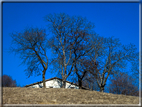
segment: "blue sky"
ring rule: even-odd
[[[29,78],[26,77],[25,72],[23,72],[26,67],[27,66],[23,65],[19,66],[21,62],[21,61],[17,55],[16,57],[13,53],[9,53],[8,51],[11,44],[12,39],[9,35],[14,32],[19,32],[23,31],[26,27],[33,27],[46,28],[47,23],[45,22],[43,17],[48,14],[51,13],[61,13],[63,12],[72,16],[73,15],[81,16],[86,17],[89,21],[93,22],[96,26],[94,30],[101,36],[108,37],[113,36],[120,39],[121,43],[123,44],[127,44],[132,43],[136,45],[137,49],[139,49],[139,3],[3,3],[3,16],[2,14],[3,20],[3,52],[3,74],[9,75],[15,80],[22,86],[33,83],[38,81],[42,81],[42,75],[41,75],[37,77],[33,76]],[[49,73],[49,69],[48,68],[45,78],[48,79],[55,76],[54,74]],[[51,56],[51,53],[49,53],[49,56]]]

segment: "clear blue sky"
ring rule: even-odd
[[[26,66],[24,65],[18,66],[22,62],[21,61],[18,56],[16,56],[13,54],[8,53],[9,48],[11,44],[11,40],[10,34],[13,32],[18,32],[23,31],[26,27],[30,26],[37,27],[42,28],[40,27],[46,28],[47,23],[45,22],[44,21],[43,17],[48,14],[51,13],[59,13],[63,12],[68,14],[71,15],[77,15],[85,17],[90,21],[95,23],[95,27],[96,26],[94,30],[101,36],[107,37],[112,36],[119,38],[122,44],[127,44],[132,43],[136,45],[137,49],[139,49],[139,3],[3,3],[3,30],[3,74],[10,75],[14,79],[22,86],[33,83],[38,81],[42,81],[42,75],[41,75],[37,77],[33,76],[29,78],[26,77],[25,72],[23,72]],[[50,74],[48,69],[45,77],[48,79],[55,76],[56,75]],[[49,53],[50,57],[51,53]]]

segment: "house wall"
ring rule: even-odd
[[[79,89],[79,87],[75,85],[71,85],[71,84],[66,82],[66,88],[69,88],[74,87],[75,89]]]
[[[47,81],[46,82],[46,88],[52,88],[50,87],[55,88],[61,88],[62,86],[62,82],[60,80],[56,79],[53,80]],[[71,83],[66,82],[66,87],[64,88],[69,88],[74,87],[75,89],[79,89],[79,87],[74,85],[69,84]],[[40,84],[36,84],[28,87],[37,88],[42,88],[43,87],[43,83],[38,83]]]

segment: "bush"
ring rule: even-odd
[[[16,87],[17,86],[16,81],[17,80],[13,80],[11,76],[5,75],[3,75],[2,78],[2,87]]]

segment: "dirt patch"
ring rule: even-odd
[[[18,87],[12,88],[8,88],[4,87],[3,90],[3,104],[138,104],[139,102],[139,97],[131,96],[119,95],[107,93],[103,93],[95,91],[82,90],[76,89],[57,89],[51,88],[53,89],[47,88],[46,89],[40,88],[22,88]]]

